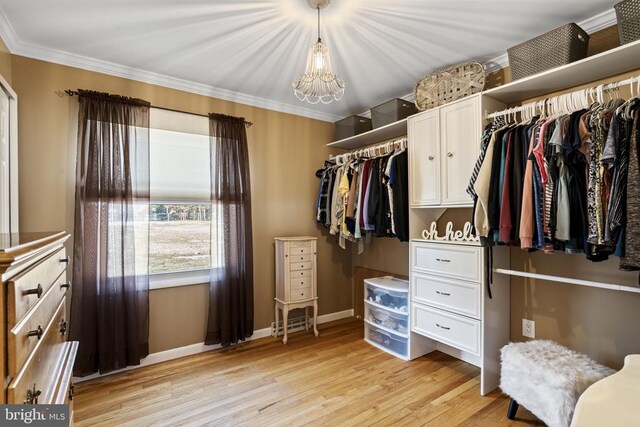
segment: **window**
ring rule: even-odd
[[[151,108],[150,149],[150,163],[149,260],[150,284],[152,288],[167,287],[207,282],[211,266],[211,251],[210,154],[207,118]]]

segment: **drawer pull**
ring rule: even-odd
[[[455,155],[451,152],[448,152],[447,155],[447,157],[451,158]]]
[[[433,161],[434,160],[434,156],[433,155],[429,155],[431,156],[428,156],[428,160]]]
[[[64,283],[60,285],[60,288],[63,289],[69,289],[71,286],[71,282],[66,282],[68,283]]]
[[[34,382],[33,388],[27,390],[27,394],[26,399],[24,403],[27,404],[38,404],[38,398],[41,394],[41,390],[36,389],[36,385]]]
[[[436,291],[437,294],[444,296],[449,296],[452,294],[443,292],[439,291]]]
[[[449,263],[452,261],[448,259],[436,258],[436,261],[440,262]]]
[[[74,392],[75,384],[72,383],[69,388],[69,394],[68,396],[70,401],[73,400],[74,394]]]
[[[30,295],[35,294],[39,299],[42,295],[43,291],[41,284],[38,284],[36,288],[30,289],[23,292],[23,295]]]
[[[437,323],[436,322],[436,326],[442,329],[446,330],[450,330],[452,328],[444,326],[443,326]]]
[[[63,319],[62,319],[59,326],[59,331],[61,336],[62,336],[66,335],[68,324],[68,322]]]
[[[29,331],[28,330],[27,336],[30,337],[37,337],[39,341],[41,339],[44,333],[43,329],[42,329],[41,325],[38,325],[37,329]]]
[[[67,257],[59,259],[60,263],[66,263],[68,265],[70,261],[69,257],[67,255]]]

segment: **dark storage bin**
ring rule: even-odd
[[[379,105],[375,107],[371,108],[371,114],[373,129],[377,128],[396,122],[416,113],[417,113],[416,105],[411,102],[397,98]]]
[[[336,136],[336,140],[340,140],[372,130],[372,123],[371,119],[364,117],[353,115],[335,122]]]
[[[508,49],[508,55],[512,81],[535,74],[585,58],[587,55],[589,36],[584,30],[574,23],[570,23]]]
[[[640,0],[625,0],[615,5],[614,7],[616,14],[620,39],[620,43],[623,45],[634,41],[640,39]]]

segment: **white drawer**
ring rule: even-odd
[[[292,262],[289,267],[291,272],[292,271],[309,270],[310,270],[312,265],[311,262],[301,262],[303,263]]]
[[[291,263],[295,263],[304,262],[310,263],[312,259],[311,260],[312,255],[310,254],[295,254],[297,255],[293,255],[289,256],[289,260]]]
[[[310,244],[307,246],[290,246],[289,249],[289,254],[292,258],[293,257],[297,255],[310,254],[312,253]]]
[[[434,308],[429,307],[414,303],[412,306],[412,331],[449,345],[453,347],[476,355],[480,355],[480,322],[476,320],[453,314]]]
[[[311,276],[311,271],[312,270],[309,269],[305,270],[291,271],[290,270],[289,275],[292,281],[299,278],[310,278]]]
[[[408,337],[409,328],[408,319],[408,314],[402,314],[376,306],[365,300],[365,310],[364,317],[365,321],[384,330],[407,337]]]
[[[483,248],[458,245],[434,244],[411,242],[411,267],[413,271],[418,272],[437,274],[443,276],[478,282],[482,282],[482,254]]]
[[[306,288],[298,288],[290,289],[290,301],[299,301],[308,299],[312,298],[312,290],[311,286]]]
[[[290,282],[290,286],[292,289],[301,288],[311,287],[312,285],[312,281],[310,277],[299,277],[301,278],[294,277],[296,278],[291,278]]]
[[[479,319],[481,318],[481,304],[482,292],[481,285],[477,283],[450,280],[416,273],[412,273],[412,301],[431,305],[439,308]]]

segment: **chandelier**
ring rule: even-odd
[[[318,32],[318,38],[316,43],[311,46],[307,60],[305,72],[296,78],[292,85],[294,93],[300,101],[306,101],[312,104],[316,104],[320,102],[327,104],[341,99],[344,93],[345,83],[338,75],[334,73],[332,68],[329,49],[322,41],[320,35],[320,9],[326,7],[330,2],[330,0],[307,0],[308,4],[317,10]]]

